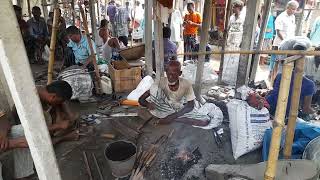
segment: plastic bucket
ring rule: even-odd
[[[133,168],[135,161],[137,152],[137,148],[136,145],[131,142],[122,140],[118,141],[116,141],[112,143],[106,145],[105,152],[104,151],[105,157],[111,169],[113,177],[114,176],[120,178],[128,176],[131,172]]]
[[[303,153],[302,159],[312,160],[313,161],[317,164],[318,168],[320,168],[320,136],[316,138],[315,138],[308,143]]]

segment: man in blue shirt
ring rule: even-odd
[[[313,93],[314,95],[316,91],[316,87],[314,82],[304,76],[303,78],[301,90],[300,100],[300,104],[302,108],[302,112],[307,114],[311,114],[315,113],[315,112],[311,106]],[[299,36],[295,36],[297,37],[287,39],[283,41],[280,45],[279,49],[282,50],[306,50],[311,47],[311,43],[309,39],[305,37]],[[280,88],[281,77],[281,73],[279,73],[276,77],[273,83],[273,89],[269,95],[267,96],[267,100],[270,105],[270,114],[274,114],[276,110],[278,96]],[[291,80],[289,95],[286,113],[287,117],[290,109],[293,83],[294,79],[294,70],[293,72]],[[278,59],[282,59],[286,57],[281,57]]]
[[[93,71],[94,69],[92,64],[92,60],[90,48],[88,41],[86,36],[81,34],[80,30],[75,26],[71,26],[66,29],[70,41],[69,42],[67,45],[68,47],[72,49],[75,59],[75,64],[83,67],[84,68],[88,68],[89,71]],[[93,45],[94,53],[96,53],[96,48],[95,44],[91,39]]]
[[[311,80],[305,77],[303,77],[300,99],[300,104],[302,112],[307,114],[311,114],[315,113],[314,109],[311,107],[312,97],[315,93],[316,92],[316,88],[315,83]],[[277,102],[278,97],[279,93],[281,78],[281,74],[278,74],[275,80],[274,84],[273,89],[267,97],[267,100],[270,105],[270,114],[274,115],[276,110]],[[289,94],[287,107],[286,112],[286,116],[288,116],[291,104],[292,92],[293,87],[294,75],[292,75]]]

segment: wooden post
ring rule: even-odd
[[[229,22],[231,14],[232,6],[232,0],[228,0],[227,3],[227,8],[225,16],[226,19],[225,22],[223,36],[223,40],[222,51],[224,51],[226,47],[227,43],[227,38],[229,26]],[[224,61],[225,54],[222,54],[221,57],[219,68],[218,84],[221,84],[222,80],[223,69]]]
[[[243,35],[241,45],[241,49],[252,49],[254,44],[256,27],[257,23],[257,19],[259,10],[260,0],[255,0],[257,1],[248,1],[247,4],[247,13],[245,19],[245,21],[243,27]],[[237,79],[236,86],[237,88],[248,83],[248,77],[250,69],[251,63],[251,56],[241,54],[239,60],[238,70],[237,75]]]
[[[161,14],[160,11],[160,7],[159,3],[155,0],[153,1],[154,5],[154,11],[153,11],[155,15],[154,18],[155,16],[154,22],[155,34],[154,39],[155,37],[155,53],[156,71],[156,80],[160,80],[160,77],[162,77],[164,72],[164,65],[163,61],[164,57],[163,36],[163,27],[162,23],[160,19]]]
[[[152,10],[153,0],[145,0],[145,25],[144,30],[145,48],[145,60],[146,64],[147,72],[148,75],[152,75],[153,69],[152,52],[152,48],[149,47],[152,47]]]
[[[31,15],[31,9],[30,0],[27,0],[27,2],[28,14],[29,18],[33,17]]]
[[[256,50],[261,50],[264,40],[265,33],[268,21],[269,21],[269,16],[271,9],[272,4],[272,0],[265,0],[264,7],[265,5],[264,13],[262,17],[262,23],[260,32],[259,37],[258,44]],[[254,60],[252,70],[249,81],[254,81],[255,79],[258,66],[260,58],[260,56],[261,55],[257,54],[254,56]]]
[[[300,18],[297,23],[295,34],[298,36],[301,36],[302,32],[302,26],[304,23],[303,17],[304,19],[305,6],[307,2],[307,0],[305,0],[303,6],[301,8],[302,10],[300,14],[297,15],[300,17]]]
[[[296,124],[296,119],[297,121],[299,107],[301,90],[303,77],[304,67],[304,57],[295,62],[295,71],[292,95],[290,108],[289,117],[287,128],[285,145],[284,152],[284,156],[287,160],[291,158],[292,147],[294,135]]]
[[[101,5],[100,0],[97,0],[97,11],[98,19],[98,23],[100,23],[101,19],[101,13],[100,8],[100,6],[101,8],[100,3]]]
[[[131,40],[131,44],[130,45],[132,48],[133,44],[133,37],[134,27],[136,12],[136,0],[132,1],[134,2],[133,10],[133,14],[132,27]]]
[[[212,0],[205,0],[203,15],[203,20],[201,28],[200,36],[200,40],[199,51],[202,52],[206,51],[206,47],[208,40],[209,35],[208,31],[210,27],[210,24],[212,16],[212,4],[213,6]],[[195,83],[195,94],[198,100],[202,99],[201,98],[201,89],[203,73],[205,59],[205,55],[200,55],[198,60],[197,65],[196,81],[194,81],[198,83]]]
[[[72,0],[71,3],[71,9],[72,13],[71,11],[72,15],[72,20],[74,26],[75,24],[75,7],[74,9],[75,4],[75,0]]]
[[[107,17],[107,3],[108,5],[107,1],[109,0],[104,0],[104,7],[105,5],[104,12],[105,10],[104,15],[104,19],[108,18]]]
[[[89,7],[91,22],[92,37],[95,42],[95,38],[98,37],[97,34],[97,25],[96,27],[97,22],[95,10],[95,4],[94,0],[89,0]]]
[[[53,74],[53,70],[55,58],[55,49],[57,36],[58,24],[58,15],[59,11],[57,7],[54,10],[54,14],[52,30],[50,44],[50,52],[49,56],[48,71],[48,79],[47,84],[51,84],[52,82]]]
[[[96,60],[96,55],[94,51],[92,42],[90,36],[89,30],[88,27],[88,23],[83,9],[81,4],[79,4],[80,11],[83,21],[83,26],[86,33],[87,40],[89,44],[90,48],[91,55],[90,57],[94,66],[95,72],[95,86],[96,92],[99,96],[101,93],[101,83],[99,71]]]
[[[39,179],[44,180],[61,180],[61,178],[52,144],[43,113],[43,111],[35,85],[30,66],[21,34],[12,5],[11,1],[3,0],[0,3],[0,21],[4,27],[0,32],[0,63],[3,70],[5,78],[7,82],[22,125],[24,130],[24,132],[35,166]]]
[[[277,106],[275,114],[275,122],[276,126],[273,129],[272,133],[272,137],[269,150],[268,160],[265,172],[264,179],[267,180],[274,180],[276,173],[277,164],[279,152],[281,137],[283,127],[285,126],[284,121],[286,113],[286,109],[287,105],[290,86],[292,73],[293,66],[293,62],[288,64],[284,64],[283,69],[281,80],[279,93],[277,102]]]

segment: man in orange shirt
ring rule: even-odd
[[[197,42],[197,38],[198,30],[201,25],[202,20],[200,15],[199,13],[194,11],[194,3],[190,2],[192,3],[188,3],[187,6],[188,14],[185,15],[184,20],[183,27],[184,25],[184,52],[192,52],[194,49]],[[184,56],[184,60],[187,60],[192,59],[192,56]]]

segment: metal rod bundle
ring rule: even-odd
[[[169,137],[170,139],[172,135],[174,131],[175,130],[172,130],[169,135],[164,135],[162,136],[153,143],[148,150],[144,151],[140,150],[138,154],[134,168],[132,171],[130,178],[130,180],[143,180],[144,178],[144,174],[148,168],[152,165],[156,157],[159,150],[159,147],[162,145],[166,145],[166,142],[167,144]]]

